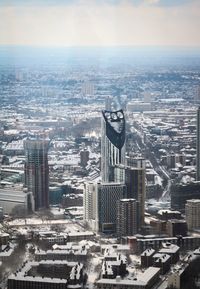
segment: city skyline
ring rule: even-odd
[[[175,46],[200,47],[200,36],[198,32],[198,27],[200,27],[200,4],[198,0],[170,1],[163,0],[107,1],[73,0],[63,1],[55,1],[51,0],[45,1],[11,1],[1,1],[0,6],[0,23],[2,28],[0,32],[0,45],[20,45],[43,46],[149,46]]]

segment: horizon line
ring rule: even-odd
[[[180,49],[178,48],[185,49],[200,49],[200,44],[199,46],[197,45],[151,45],[153,44],[147,45],[139,45],[141,44],[135,45],[125,45],[127,44],[121,45],[114,45],[116,44],[110,45],[59,45],[49,44],[45,45],[35,44],[0,44],[0,48],[3,47],[11,48],[14,47],[18,47],[37,48],[159,48],[165,48]]]

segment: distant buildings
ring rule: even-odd
[[[95,87],[94,83],[93,83],[89,81],[85,81],[82,85],[81,92],[82,90],[82,95],[88,97],[94,97],[95,93]]]
[[[151,103],[149,102],[137,101],[133,101],[129,103],[128,102],[127,109],[130,112],[136,112],[151,111]]]
[[[29,191],[33,193],[35,211],[36,210],[44,208],[48,208],[49,204],[49,177],[48,154],[48,150],[49,140],[37,140],[39,139],[31,140],[27,139],[24,143],[24,146],[26,158],[25,163],[25,185]]]
[[[185,208],[186,217],[186,221],[188,225],[188,229],[190,230],[195,229],[200,229],[200,199],[193,199],[191,200],[187,200],[187,202]]]

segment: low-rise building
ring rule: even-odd
[[[158,253],[154,255],[153,258],[154,261],[153,262],[155,267],[157,267],[161,269],[161,274],[164,274],[170,270],[171,261],[170,260],[170,255],[166,254]]]
[[[120,276],[118,276],[114,279],[109,279],[103,278],[97,281],[96,285],[98,289],[129,289],[127,288],[134,289],[150,289],[157,281],[158,283],[160,270],[161,269],[153,267],[149,267],[144,273],[141,273],[136,276],[131,280],[125,278],[123,279],[122,280]]]
[[[144,267],[148,267],[153,265],[153,255],[155,254],[155,250],[151,248],[147,249],[141,254],[141,266]]]
[[[26,262],[22,268],[17,272],[9,276],[8,281],[8,289],[35,289],[35,288],[61,289],[74,288],[79,289],[83,288],[83,281],[84,277],[83,270],[83,265],[79,263],[70,262],[66,261],[44,261],[39,262]]]
[[[163,243],[163,248],[159,250],[159,253],[163,254],[167,254],[170,255],[171,259],[171,264],[174,264],[179,261],[179,257],[180,247],[174,244],[172,244],[168,242],[167,243]]]
[[[8,187],[6,188],[0,188],[0,204],[3,209],[5,215],[6,214],[11,214],[20,216],[23,215],[23,216],[34,209],[33,206],[33,200],[32,193],[22,189],[12,187]]]

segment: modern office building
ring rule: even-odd
[[[124,115],[123,110],[113,111],[108,111],[104,110],[102,113],[103,117],[102,118],[102,123],[101,152],[101,163],[102,183],[114,182],[114,166],[121,164],[125,165],[125,119]]]
[[[195,182],[185,183],[175,184],[171,186],[171,208],[174,210],[178,210],[183,213],[185,212],[185,207],[187,200],[196,199],[200,199],[200,181],[193,181]]]
[[[197,155],[196,153],[196,180],[199,181],[200,181],[200,107],[199,105],[197,112],[197,123],[196,128],[197,134],[196,151]]]
[[[141,168],[146,169],[146,159],[142,157],[136,157],[135,154],[133,154],[129,153],[129,154],[126,158],[126,165],[130,167]]]
[[[40,140],[36,139],[32,140],[28,139],[24,141],[25,156],[26,154],[25,167],[25,185],[29,191],[33,193],[34,202],[35,210],[44,208],[48,208],[49,204],[49,175],[48,156],[48,152],[49,140]]]
[[[116,227],[117,225],[116,231],[118,236],[131,236],[137,234],[138,226],[138,202],[134,199],[121,199],[117,201],[117,222]]]
[[[84,219],[92,229],[97,231],[104,232],[116,232],[117,212],[116,207],[117,201],[126,197],[126,187],[124,184],[111,182],[102,184],[100,183],[96,183],[86,184],[84,195]]]
[[[125,169],[125,183],[127,187],[127,198],[129,198],[136,199],[138,202],[139,208],[138,215],[139,213],[139,218],[138,223],[139,221],[138,227],[144,225],[145,204],[146,191],[145,174],[145,168],[127,167]]]
[[[138,166],[136,167],[120,165],[116,165],[114,168],[114,181],[117,182],[125,183],[125,184],[127,188],[127,198],[136,199],[138,202],[138,216],[139,214],[138,223],[138,228],[140,228],[144,223],[145,204],[146,190],[146,186],[145,177],[146,179],[145,170],[145,165],[143,161],[141,162],[137,162],[133,163]]]
[[[200,227],[200,199],[194,199],[190,200],[187,200],[186,206],[185,209],[186,216],[186,220],[188,227],[189,230],[195,229],[199,229]]]
[[[187,222],[185,220],[173,219],[172,220],[168,220],[167,225],[167,233],[169,237],[174,237],[179,235],[183,236],[187,236]]]

